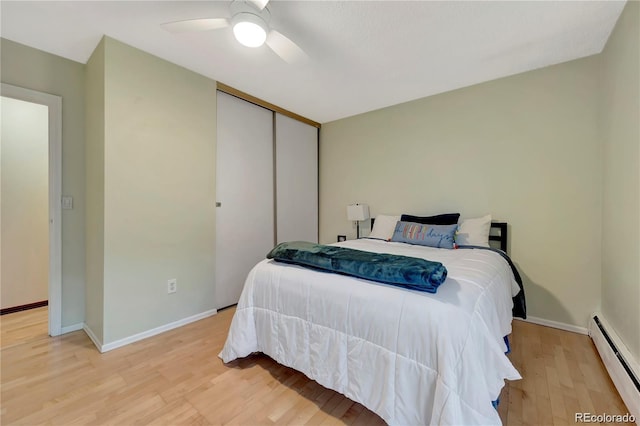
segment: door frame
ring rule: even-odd
[[[3,83],[1,85],[0,95],[11,98],[47,106],[48,110],[49,150],[49,274],[48,293],[48,331],[50,336],[56,336],[62,334],[62,244],[61,240],[62,228],[61,218],[62,172],[62,97]]]

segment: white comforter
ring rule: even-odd
[[[506,347],[502,338],[511,332],[512,297],[519,291],[507,262],[496,253],[485,250],[448,250],[371,240],[355,240],[338,244],[344,247],[411,256],[441,262],[448,268],[448,277],[435,294],[423,293],[345,276],[321,272],[267,260],[258,263],[248,275],[221,357],[225,363],[255,352],[263,352],[278,362],[302,372],[322,385],[335,390],[371,409],[390,424],[407,425],[450,424],[462,425],[481,424],[500,424],[500,418],[490,402],[498,397],[505,379],[520,379],[519,374],[504,354]]]

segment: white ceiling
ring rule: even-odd
[[[179,20],[208,17],[229,17],[229,1],[2,1],[0,36],[83,63],[87,61],[102,35],[106,35],[319,122],[323,123],[415,99],[526,71],[599,53],[603,48],[624,6],[625,1],[477,1],[465,2],[443,1],[271,1],[268,6],[272,14],[271,26],[296,42],[311,58],[305,63],[288,65],[266,46],[254,49],[242,46],[234,40],[230,28],[190,34],[170,34],[158,24]]]

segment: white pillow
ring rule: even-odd
[[[455,239],[456,245],[471,245],[489,247],[489,236],[492,218],[490,214],[482,217],[462,220],[459,226]]]
[[[379,239],[383,240],[388,241],[392,238],[397,222],[400,221],[401,216],[382,215],[378,215],[375,219],[374,225],[372,230],[368,238]]]

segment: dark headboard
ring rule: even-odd
[[[491,225],[491,229],[489,238],[490,242],[495,241],[499,243],[499,248],[506,253],[507,252],[508,230],[507,222],[500,222],[492,221]],[[376,218],[371,218],[371,228],[372,230]]]
[[[508,231],[507,222],[496,222],[492,221],[491,225],[491,229],[489,239],[491,241],[495,241],[499,242],[500,249],[506,253],[507,251]]]

